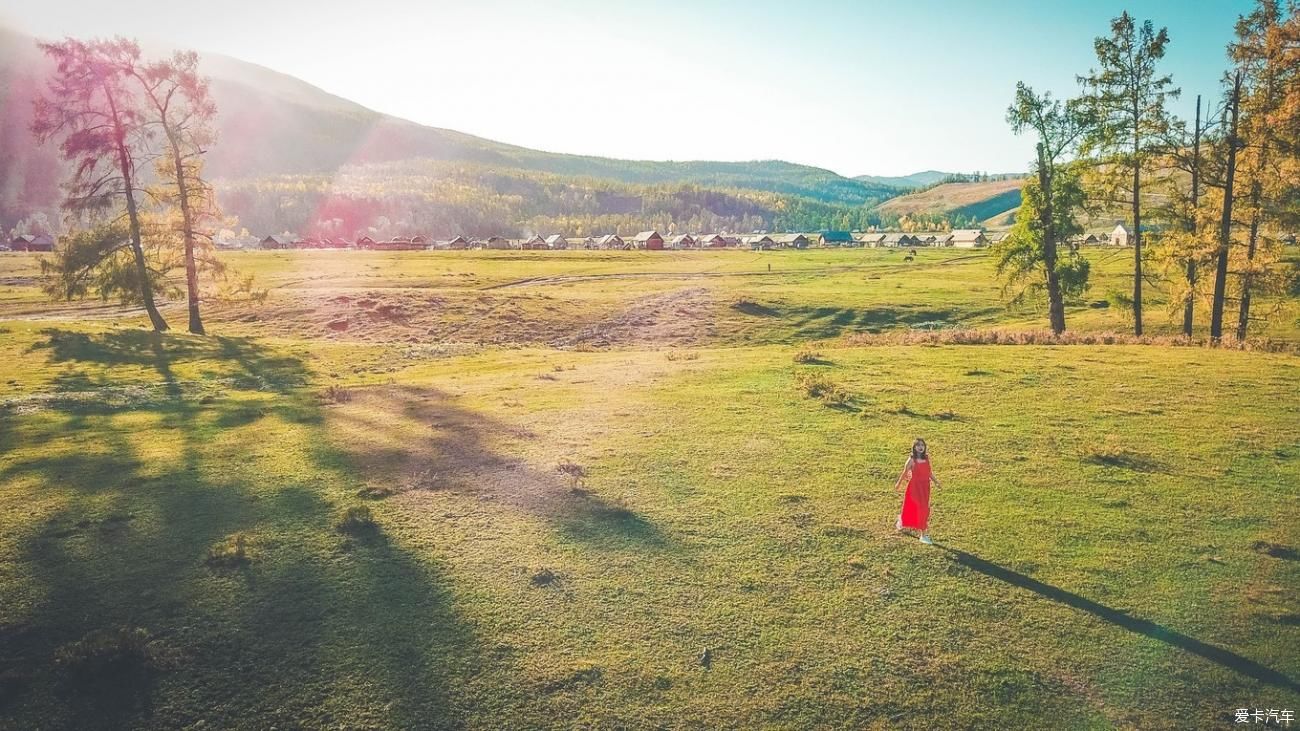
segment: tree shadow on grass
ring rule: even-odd
[[[1178,648],[1268,685],[1294,692],[1300,692],[1300,683],[1286,675],[1233,652],[1201,641],[1149,620],[1138,618],[1055,586],[1043,582],[956,548],[936,543],[937,547],[949,553],[954,561],[997,580],[1035,593],[1042,597],[1094,615],[1109,623]]]
[[[42,348],[53,362],[76,362],[81,369],[56,383],[52,398],[0,410],[5,453],[0,455],[0,481],[9,487],[0,504],[13,545],[12,580],[25,600],[0,609],[0,711],[20,727],[118,728],[181,727],[203,718],[213,727],[457,727],[465,711],[461,690],[481,665],[476,637],[453,609],[448,581],[434,563],[411,553],[382,532],[359,542],[334,531],[339,502],[349,501],[359,484],[353,455],[331,446],[320,402],[303,388],[309,376],[302,362],[249,340],[127,333],[92,335],[51,330]],[[146,398],[118,399],[114,368],[145,365],[159,377]],[[239,532],[250,537],[253,559],[235,571],[208,562],[209,551]],[[175,377],[174,365],[219,377],[226,395],[210,400]],[[95,638],[140,635],[163,659],[111,639],[102,653]],[[71,648],[88,648],[89,660],[55,661]]]
[[[559,470],[530,464],[516,454],[511,444],[545,438],[457,404],[449,394],[429,387],[385,386],[356,390],[350,402],[330,408],[328,415],[338,450],[379,486],[403,489],[449,490],[494,502],[549,522],[562,535],[606,548],[670,548],[671,539],[652,522],[628,506],[589,490],[575,488]]]
[[[827,339],[851,332],[877,332],[890,329],[941,325],[946,326],[979,319],[1000,313],[996,308],[968,310],[943,309],[905,305],[862,308],[847,308],[828,306],[789,308],[787,315],[795,330],[795,335],[800,338]]]

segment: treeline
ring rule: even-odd
[[[1209,337],[1216,342],[1230,329],[1240,341],[1270,314],[1258,302],[1294,295],[1298,272],[1282,255],[1283,235],[1300,227],[1300,10],[1294,1],[1258,0],[1252,11],[1238,19],[1227,55],[1230,62],[1217,100],[1204,105],[1198,94],[1194,119],[1181,119],[1168,108],[1182,92],[1160,66],[1170,41],[1167,30],[1124,14],[1111,21],[1110,33],[1095,40],[1097,68],[1080,78],[1080,95],[1063,101],[1019,83],[1007,119],[1015,131],[1036,137],[1036,156],[1012,233],[995,250],[997,265],[1015,299],[1045,297],[1052,331],[1059,333],[1066,329],[1064,303],[1087,290],[1089,263],[1065,242],[1081,232],[1084,218],[1104,214],[1125,218],[1133,251],[1132,295],[1113,293],[1109,299],[1127,308],[1136,336],[1144,334],[1144,287],[1154,280],[1170,289],[1173,312],[1182,316],[1182,333],[1192,336],[1198,311],[1209,308]]]
[[[579,236],[608,233],[630,234],[649,229],[671,232],[859,230],[880,224],[880,217],[865,205],[838,204],[764,191],[704,187],[693,184],[642,185],[484,165],[425,160],[408,160],[346,167],[335,174],[291,175],[218,183],[218,196],[224,210],[236,216],[241,227],[255,233],[290,231],[304,235],[356,237],[423,234],[436,237],[505,235],[512,237],[556,233]]]

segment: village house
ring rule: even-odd
[[[10,243],[10,249],[13,251],[30,252],[49,252],[53,251],[56,241],[54,237],[48,234],[24,234],[15,236]]]
[[[625,248],[625,243],[622,238],[615,234],[610,234],[599,237],[596,241],[596,247],[603,250],[608,250],[621,249]]]
[[[703,248],[725,248],[728,244],[727,239],[719,234],[701,234],[697,239],[697,244]]]
[[[539,250],[549,248],[546,239],[539,235],[535,235],[521,243],[521,248],[525,250]]]
[[[375,242],[369,247],[376,250],[389,251],[400,251],[421,250],[425,248],[424,244],[415,242],[412,238],[404,237],[394,237],[387,241]]]
[[[547,236],[545,240],[546,248],[553,249],[568,249],[568,242],[566,238],[558,234]]]
[[[261,240],[259,245],[261,249],[274,250],[282,250],[292,248],[295,237],[270,235]]]
[[[511,240],[500,236],[492,236],[482,242],[484,248],[492,250],[507,250],[516,248]]]
[[[1128,246],[1132,243],[1131,239],[1132,233],[1123,223],[1119,223],[1113,230],[1110,237],[1110,244],[1117,246]]]
[[[688,234],[683,234],[672,237],[670,244],[673,249],[681,249],[696,248],[697,244],[695,239]]]
[[[657,250],[663,250],[665,242],[663,238],[655,231],[651,230],[638,233],[632,241],[636,249]]]
[[[766,235],[760,235],[758,236],[750,236],[743,239],[744,244],[753,250],[766,250],[771,249],[774,245],[774,240],[770,237]]]
[[[823,246],[853,246],[855,242],[854,238],[851,232],[847,231],[834,231],[827,230],[819,232],[818,239],[819,244]]]
[[[362,236],[356,240],[355,244],[356,248],[363,249],[368,249],[374,246],[375,242],[370,236]]]
[[[881,246],[886,234],[877,232],[871,232],[869,233],[864,233],[854,234],[855,245],[874,248]]]
[[[990,244],[982,230],[976,229],[959,229],[952,232],[946,245],[958,248],[982,248]]]
[[[443,243],[442,248],[454,250],[463,250],[469,248],[470,242],[462,236],[459,235]]]
[[[582,244],[582,248],[590,250],[597,248],[596,240],[594,237],[588,236],[583,240]]]
[[[781,234],[771,237],[774,243],[782,247],[787,248],[806,249],[809,245],[809,240],[805,235],[798,233],[793,234]]]

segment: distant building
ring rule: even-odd
[[[696,248],[697,244],[696,239],[688,234],[681,234],[683,235],[674,236],[670,242],[671,247],[675,249],[681,249]]]
[[[988,245],[989,241],[982,230],[976,229],[959,229],[953,231],[949,236],[947,245],[958,248],[982,248]]]
[[[597,248],[596,241],[595,237],[588,236],[583,240],[582,244],[582,248],[590,250]]]
[[[854,235],[854,240],[857,246],[872,247],[877,247],[881,246],[886,234],[877,232],[872,232],[868,233],[860,233]]]
[[[806,249],[810,243],[808,238],[804,234],[798,233],[793,234],[780,234],[772,237],[773,242],[777,245],[787,248]]]
[[[492,236],[483,242],[484,248],[494,250],[507,250],[515,248],[511,240],[498,236]]]
[[[638,233],[632,241],[636,249],[657,250],[663,250],[665,242],[663,238],[655,231],[651,230]]]
[[[746,237],[743,241],[745,245],[749,246],[753,250],[764,250],[771,249],[774,245],[774,240],[770,237],[766,235],[759,235]]]
[[[546,248],[555,249],[568,249],[568,242],[566,238],[558,234],[556,234],[545,238]]]
[[[1132,243],[1131,239],[1132,233],[1124,224],[1119,223],[1111,233],[1110,240],[1111,244],[1117,246],[1128,246]]]
[[[442,249],[443,248],[454,250],[463,250],[469,248],[470,242],[462,236],[457,236],[443,243]]]
[[[54,237],[48,234],[22,234],[14,237],[10,243],[10,248],[13,251],[32,252],[52,252],[57,241]]]
[[[539,250],[549,248],[546,239],[539,235],[535,235],[522,243],[522,249],[527,250]]]
[[[625,243],[622,238],[615,234],[609,234],[599,237],[596,241],[596,248],[605,250],[620,249],[625,248]]]
[[[826,230],[819,232],[818,239],[819,243],[823,246],[852,246],[856,242],[851,231],[834,231]]]
[[[356,248],[363,249],[369,249],[374,247],[375,242],[370,236],[362,236],[356,240],[355,244]]]
[[[270,250],[282,250],[292,248],[294,241],[294,237],[282,236],[268,236],[260,241],[260,248]]]
[[[728,244],[727,239],[723,236],[719,234],[701,234],[697,239],[697,244],[703,248],[725,248]]]

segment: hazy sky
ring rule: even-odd
[[[0,22],[43,37],[122,34],[236,56],[292,75],[371,108],[416,121],[544,150],[640,159],[785,160],[825,167],[843,174],[903,174],[924,169],[1010,171],[1026,168],[1033,144],[1010,133],[1003,118],[1017,79],[1064,95],[1076,92],[1075,77],[1095,64],[1092,42],[1123,9],[1168,27],[1172,38],[1165,66],[1185,92],[1178,111],[1190,109],[1197,93],[1216,95],[1234,19],[1252,5],[1248,0],[1094,0],[1090,2],[897,0],[890,2],[675,0],[623,2],[591,0],[442,2],[438,0],[224,0],[214,3],[160,3],[155,0],[0,0]]]

